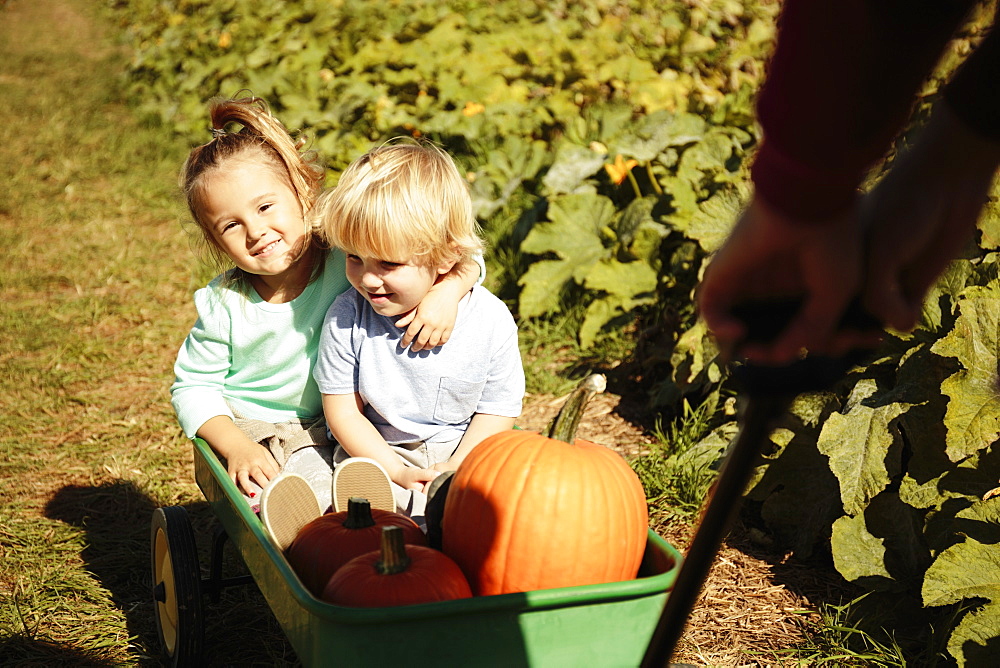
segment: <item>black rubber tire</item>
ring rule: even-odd
[[[169,666],[181,668],[200,665],[204,639],[201,575],[193,529],[186,510],[179,506],[157,508],[153,513],[151,524],[151,560],[154,607],[159,639]]]

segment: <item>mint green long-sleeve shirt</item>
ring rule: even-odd
[[[292,301],[279,304],[266,303],[252,290],[249,298],[234,289],[223,287],[220,276],[194,294],[198,318],[179,350],[175,364],[175,381],[171,388],[172,404],[184,433],[191,438],[205,422],[215,416],[233,416],[230,406],[246,417],[276,423],[298,418],[316,417],[322,414],[322,399],[311,372],[316,357],[320,332],[326,312],[336,296],[351,287],[345,276],[343,253],[331,250],[323,274]]]

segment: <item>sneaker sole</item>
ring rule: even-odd
[[[382,466],[372,459],[358,457],[345,460],[335,467],[333,478],[333,501],[335,512],[347,511],[348,500],[353,497],[360,497],[368,500],[371,508],[396,512],[396,507],[391,480]]]
[[[321,509],[312,489],[304,478],[295,474],[287,474],[278,477],[264,489],[260,497],[260,516],[265,528],[282,551],[286,550],[302,528],[312,520],[321,516]]]

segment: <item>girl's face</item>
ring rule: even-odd
[[[291,186],[266,165],[259,162],[238,159],[204,175],[199,209],[200,219],[219,248],[229,256],[237,266],[260,280],[253,279],[256,288],[261,280],[266,285],[278,285],[281,281],[300,278],[298,272],[309,270],[298,261],[306,240],[301,206]]]
[[[412,259],[401,262],[394,262],[348,254],[346,260],[346,274],[350,283],[368,302],[378,314],[386,316],[399,316],[407,313],[416,307],[434,284],[439,276],[448,273],[454,263],[445,263],[437,267],[414,263]]]

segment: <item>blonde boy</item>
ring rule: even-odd
[[[515,322],[503,302],[479,285],[473,288],[459,303],[454,329],[443,334],[447,345],[414,353],[400,346],[400,330],[394,322],[417,307],[433,285],[457,263],[469,262],[483,251],[467,187],[450,156],[431,144],[393,143],[374,149],[351,164],[318,208],[320,233],[332,245],[347,253],[346,277],[355,289],[339,296],[328,311],[321,334],[318,358],[313,373],[321,392],[327,423],[338,443],[335,464],[359,457],[376,461],[391,480],[396,506],[419,522],[422,518],[427,485],[442,472],[456,469],[472,449],[487,436],[510,429],[521,410],[524,383]]]

